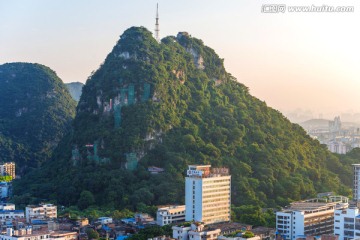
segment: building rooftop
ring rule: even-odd
[[[48,204],[50,203],[46,204],[41,203],[38,205],[27,205],[27,208],[32,208],[47,207],[56,207],[56,205],[52,204]]]
[[[187,175],[188,177],[203,178],[217,177],[224,176],[229,176],[229,169],[224,167],[220,168],[211,168],[211,165],[190,165],[188,166]]]
[[[251,225],[234,222],[226,222],[224,223],[216,223],[205,226],[205,229],[208,230],[221,229],[221,233],[228,233],[233,232],[237,230],[251,230],[252,228],[252,226]]]
[[[181,205],[175,206],[177,205],[171,205],[173,206],[169,206],[163,207],[158,209],[158,211],[168,211],[170,213],[175,213],[180,211],[184,211],[185,209],[185,205]]]
[[[331,196],[328,198],[315,198],[291,203],[290,206],[285,207],[283,211],[281,212],[302,211],[303,211],[307,213],[323,211],[333,209],[340,209],[346,207],[348,207],[348,199],[347,197],[339,196]]]
[[[9,213],[13,212],[14,213],[24,213],[24,211],[22,210],[0,210],[0,214]]]

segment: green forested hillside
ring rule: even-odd
[[[349,174],[337,175],[342,162],[317,141],[311,139],[300,126],[289,122],[281,113],[269,107],[265,103],[250,95],[247,88],[224,70],[223,60],[200,40],[183,33],[165,38],[159,44],[144,27],[134,27],[125,31],[116,45],[100,67],[87,81],[77,108],[73,132],[64,138],[55,152],[53,159],[40,170],[32,172],[15,185],[15,195],[18,202],[35,201],[39,199],[53,199],[66,206],[77,205],[83,209],[94,203],[104,207],[135,208],[141,204],[152,205],[184,202],[184,175],[188,164],[209,164],[229,167],[232,175],[232,202],[236,207],[242,204],[273,207],[286,204],[290,201],[313,196],[316,192],[331,191],[349,195]],[[152,175],[146,170],[149,165],[166,169],[164,174]],[[135,167],[136,159],[139,165]]]
[[[15,161],[17,165],[17,174],[21,173],[29,167],[37,167],[50,158],[52,152],[69,128],[75,113],[75,101],[72,100],[64,84],[56,75],[54,71],[40,64],[22,63],[7,63],[0,66],[0,161]]]

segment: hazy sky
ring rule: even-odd
[[[225,62],[226,70],[250,88],[251,93],[272,107],[284,111],[300,108],[309,109],[317,113],[338,113],[346,111],[360,112],[360,1],[299,0],[295,1],[257,0],[157,0],[0,0],[0,63],[25,61],[41,63],[50,67],[66,82],[78,81],[85,82],[92,71],[97,69],[111,50],[124,30],[132,26],[144,26],[150,30],[154,30],[156,2],[159,3],[161,37],[175,35],[180,31],[187,31],[194,37],[202,39],[204,43],[214,49]],[[262,4],[278,4],[287,2],[287,6],[354,6],[354,13],[311,13],[307,12],[261,13]]]

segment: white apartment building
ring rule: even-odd
[[[218,236],[220,235],[221,231],[220,229],[210,229],[204,230],[204,225],[199,223],[200,222],[196,222],[191,224],[192,225],[188,227],[180,226],[176,226],[172,227],[173,231],[173,238],[179,240],[205,240],[203,239],[210,240],[217,240]]]
[[[349,208],[347,209],[339,210],[335,210],[334,215],[334,234],[338,236],[340,240],[347,240],[356,238],[360,238],[360,220],[359,209],[357,208]]]
[[[276,213],[276,229],[278,233],[283,239],[290,240],[294,240],[300,238],[306,238],[306,236],[318,236],[324,234],[334,234],[334,211],[339,209],[340,210],[348,208],[348,198],[340,196],[331,196],[326,199],[309,199],[309,200],[291,203],[289,207]]]
[[[188,238],[188,233],[191,229],[191,227],[190,226],[184,227],[186,226],[174,226],[172,227],[173,233],[173,238],[179,240],[187,240]]]
[[[33,220],[45,220],[57,218],[57,206],[56,206],[52,204],[42,204],[38,205],[31,205],[27,206],[25,210],[26,216],[26,220],[29,224]]]
[[[15,210],[15,204],[11,203],[4,203],[0,204],[0,210]]]
[[[353,200],[357,202],[360,200],[360,164],[352,164],[354,172],[353,180]]]
[[[157,217],[156,219],[157,225],[162,226],[173,223],[182,222],[186,221],[185,220],[185,205],[182,205],[178,206],[171,206],[167,207],[159,208],[157,212]]]
[[[3,176],[8,175],[13,177],[11,178],[15,179],[16,175],[15,174],[15,163],[13,162],[6,162],[8,163],[4,163],[0,164],[0,174]]]
[[[231,190],[231,177],[227,168],[215,168],[211,169],[211,165],[190,165],[187,171],[187,176],[185,180],[185,202],[186,208],[185,221],[194,221],[201,222],[208,224],[219,222],[226,222],[230,221]]]
[[[75,232],[55,231],[32,231],[31,227],[25,228],[27,229],[14,230],[11,228],[7,228],[6,234],[0,234],[0,239],[5,240],[38,240],[42,239],[53,240],[77,240],[77,235],[79,235]]]

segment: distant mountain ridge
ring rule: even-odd
[[[233,206],[250,205],[273,207],[284,206],[292,201],[314,196],[319,192],[333,191],[347,196],[351,191],[343,182],[351,182],[351,167],[342,169],[342,163],[316,140],[311,139],[299,125],[291,123],[281,114],[250,94],[247,87],[240,83],[225,70],[223,60],[210,48],[204,45],[203,41],[192,37],[186,32],[163,38],[159,44],[147,29],[133,26],[124,32],[101,66],[86,82],[77,109],[72,132],[61,141],[52,159],[39,170],[28,175],[16,184],[16,194],[31,196],[40,199],[52,199],[65,206],[76,205],[83,209],[91,205],[79,202],[80,194],[94,197],[96,205],[111,208],[136,208],[140,205],[157,205],[184,202],[184,175],[188,164],[208,164],[229,167],[232,178],[232,202]],[[150,166],[165,168],[165,173],[153,175],[146,170]],[[30,189],[38,189],[36,197]],[[344,171],[340,176],[339,171]]]
[[[80,99],[82,93],[82,89],[84,85],[83,83],[79,82],[72,82],[70,83],[65,83],[65,84],[69,91],[71,96],[74,100],[78,102]]]
[[[2,161],[15,161],[19,170],[18,174],[28,167],[37,167],[49,159],[55,147],[69,129],[75,112],[75,101],[71,99],[67,89],[61,79],[57,77],[54,71],[47,67],[39,64],[25,63],[7,63],[0,66],[0,157]]]

